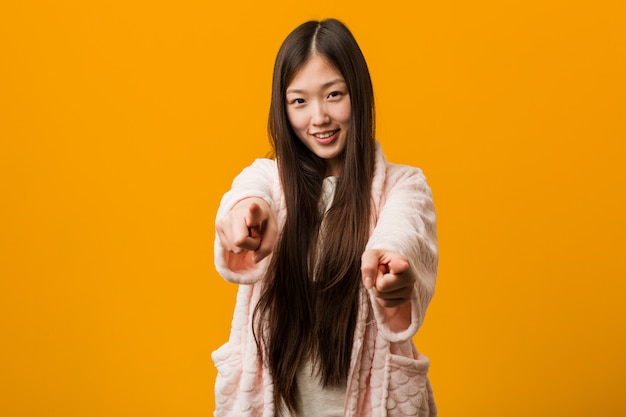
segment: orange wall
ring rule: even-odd
[[[213,221],[219,199],[238,170],[268,151],[265,130],[273,57],[285,34],[305,19],[335,16],[347,22],[359,40],[370,65],[377,95],[379,136],[390,160],[421,166],[429,178],[438,208],[441,258],[438,288],[425,325],[415,340],[433,362],[431,376],[442,416],[618,416],[626,413],[622,390],[626,384],[625,278],[626,4],[621,1],[476,1],[344,3],[322,0],[297,7],[293,1],[267,2],[153,1],[24,1],[1,4],[0,9],[0,415],[13,417],[158,416],[206,416],[212,412],[214,371],[209,354],[227,338],[236,287],[222,282],[214,271],[212,255]]]

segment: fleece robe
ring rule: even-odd
[[[387,162],[378,143],[372,188],[372,228],[366,249],[382,249],[398,253],[407,257],[416,277],[415,287],[411,299],[411,322],[405,330],[393,331],[389,321],[394,319],[376,300],[371,291],[363,290],[360,295],[359,316],[355,331],[349,375],[347,381],[344,415],[354,417],[435,417],[437,413],[430,383],[427,374],[430,364],[429,359],[417,350],[412,339],[423,322],[426,311],[434,292],[438,258],[435,214],[431,191],[421,169]],[[252,252],[233,254],[223,249],[217,234],[214,245],[216,268],[223,278],[239,285],[229,341],[213,353],[212,357],[218,372],[215,388],[216,408],[214,415],[218,417],[274,417],[273,384],[268,369],[259,362],[251,324],[252,313],[261,293],[263,277],[272,255],[255,264],[252,260]],[[224,195],[216,217],[217,222],[240,200],[250,197],[264,198],[273,212],[280,230],[286,215],[284,199],[275,160],[258,158],[252,165],[244,169],[234,180],[231,190]]]

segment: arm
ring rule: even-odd
[[[369,289],[373,307],[380,329],[391,342],[406,340],[413,336],[422,324],[428,305],[434,293],[438,259],[437,250],[436,221],[431,192],[422,173],[419,169],[395,165],[390,165],[387,173],[386,186],[378,220],[366,247],[362,261],[362,268],[365,287]]]
[[[214,245],[215,262],[216,268],[222,277],[229,281],[242,284],[248,284],[256,282],[264,274],[268,260],[267,256],[271,253],[277,232],[273,191],[274,182],[277,178],[275,161],[267,159],[257,159],[252,165],[246,168],[234,179],[231,190],[223,196],[216,217],[216,233]]]

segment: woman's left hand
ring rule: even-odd
[[[384,250],[375,249],[365,250],[362,256],[361,270],[363,279],[363,284],[367,289],[371,289],[374,295],[381,306],[388,308],[401,306],[409,302],[413,294],[416,279],[407,258],[400,254]]]

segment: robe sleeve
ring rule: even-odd
[[[274,190],[276,186],[275,182],[278,180],[276,164],[274,160],[266,159],[257,159],[234,179],[230,190],[222,198],[216,217],[216,224],[229,212],[236,203],[246,198],[254,197],[261,198],[267,202],[271,210],[275,211],[277,207]],[[218,233],[216,231],[214,245],[214,258],[217,271],[225,280],[240,284],[252,284],[258,281],[264,274],[267,268],[271,254],[256,264],[252,261],[253,251],[247,251],[240,254],[231,253],[223,249]]]
[[[434,293],[437,272],[438,258],[436,219],[431,191],[421,170],[407,166],[388,164],[379,216],[365,249],[382,249],[398,253],[407,257],[416,278],[415,286],[411,300],[411,320],[407,329],[397,332],[392,331],[389,325],[386,311],[375,299],[370,290],[371,303],[382,334],[391,342],[399,342],[407,340],[414,336],[422,324],[427,308]]]

